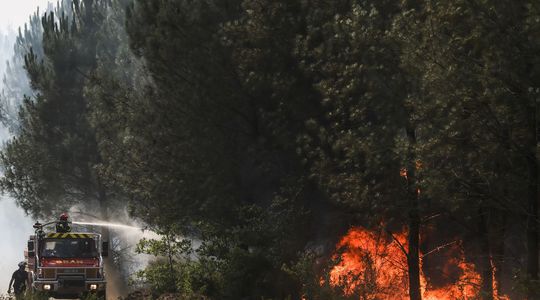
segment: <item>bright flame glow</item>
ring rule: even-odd
[[[397,242],[392,242],[391,238],[381,232],[372,232],[358,228],[353,228],[348,233],[337,245],[337,252],[333,257],[340,262],[330,271],[330,286],[340,287],[347,296],[357,295],[362,299],[399,299],[407,293],[401,288],[407,286],[407,272],[405,256]],[[407,242],[401,235],[395,238],[403,245]]]
[[[332,287],[340,289],[345,295],[359,299],[396,300],[408,299],[408,282],[407,261],[405,252],[407,248],[407,236],[406,231],[392,235],[382,231],[370,231],[359,227],[351,229],[338,243],[333,258],[338,263],[329,271],[329,282]],[[432,300],[477,299],[481,283],[481,277],[476,270],[473,264],[465,261],[465,256],[459,243],[455,243],[450,247],[457,247],[451,253],[457,253],[456,257],[449,258],[440,271],[448,277],[446,286],[440,287],[432,287],[425,275],[421,273],[421,291],[424,300]],[[494,288],[494,299],[509,299],[504,296],[499,296]],[[458,276],[447,275],[457,271]],[[321,280],[321,285],[326,281]]]

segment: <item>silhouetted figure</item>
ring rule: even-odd
[[[12,292],[11,291],[12,286],[13,286],[14,292],[16,299],[22,299],[23,296],[26,289],[26,285],[28,281],[28,272],[24,270],[26,266],[26,262],[21,262],[18,264],[19,268],[19,269],[14,272],[10,281],[8,289],[8,293]]]

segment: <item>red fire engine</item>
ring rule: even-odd
[[[108,256],[108,242],[102,242],[102,237],[99,233],[79,232],[71,232],[70,223],[66,214],[62,214],[59,220],[45,224],[35,223],[35,234],[30,236],[25,256],[27,260],[32,290],[57,298],[79,298],[91,293],[96,294],[99,299],[106,299],[106,281],[104,271],[104,257]],[[56,231],[50,232],[45,232],[44,227],[56,224]]]

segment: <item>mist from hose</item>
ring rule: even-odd
[[[102,228],[102,231],[108,230],[107,236],[110,242],[110,246],[124,252],[122,256],[126,260],[113,262],[112,257],[106,258],[104,262],[108,281],[107,288],[108,299],[117,299],[128,295],[130,288],[126,285],[128,278],[140,270],[144,269],[153,258],[152,256],[135,252],[136,245],[142,238],[151,239],[161,239],[160,235],[151,230],[146,229],[144,224],[135,220],[129,216],[126,208],[114,210],[115,222],[111,222],[88,213],[80,213],[84,210],[80,207],[72,207],[68,213],[73,217],[72,221],[73,231],[90,231],[92,232],[101,231],[97,228]]]

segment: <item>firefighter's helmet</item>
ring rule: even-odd
[[[60,221],[67,221],[69,217],[67,213],[62,213],[60,216]]]
[[[19,263],[18,266],[19,268],[26,267],[27,263],[23,261]]]

